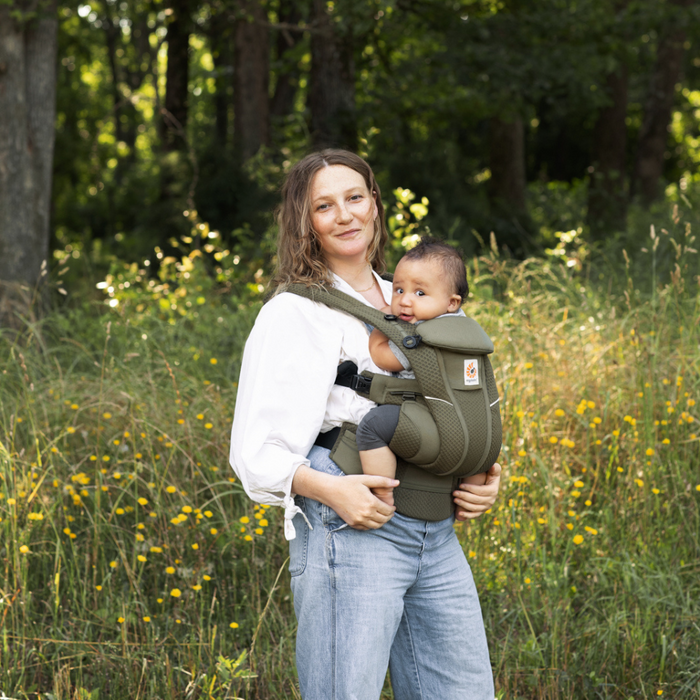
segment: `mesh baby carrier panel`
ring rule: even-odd
[[[354,376],[349,384],[355,391],[379,404],[401,405],[399,421],[389,448],[398,456],[397,476],[402,485],[394,491],[396,509],[403,514],[433,521],[447,517],[453,510],[451,494],[459,478],[488,471],[500,453],[502,434],[498,392],[488,355],[494,351],[493,343],[476,321],[464,316],[446,316],[426,321],[417,326],[368,306],[339,291],[295,284],[288,287],[288,291],[347,313],[377,328],[401,348],[411,364],[416,379],[405,379],[367,372]],[[354,437],[355,425],[345,424],[334,444],[331,456],[345,473],[362,473]]]

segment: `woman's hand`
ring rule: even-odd
[[[392,517],[396,508],[385,503],[372,493],[371,488],[392,489],[399,485],[399,481],[387,477],[372,475],[359,475],[337,476],[316,471],[305,465],[301,465],[295,473],[292,484],[293,493],[316,500],[330,507],[350,526],[359,530],[378,529]]]
[[[496,462],[485,475],[485,481],[480,484],[472,481],[475,477],[470,477],[462,480],[458,489],[453,492],[454,500],[457,507],[455,516],[458,521],[477,518],[493,506],[497,498],[500,485],[501,466]]]
[[[343,477],[335,477],[338,481],[337,488],[327,495],[327,504],[351,527],[359,530],[378,529],[391,519],[396,509],[376,496],[370,489],[392,489],[399,485],[397,480],[379,476],[369,475],[350,475]]]

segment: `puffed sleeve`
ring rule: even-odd
[[[328,307],[288,293],[284,293],[275,297],[262,308],[244,349],[231,437],[230,462],[249,497],[257,502],[285,507],[285,534],[288,540],[295,536],[291,520],[299,510],[294,504],[291,488],[294,475],[299,466],[310,464],[306,457],[322,425],[329,395],[334,384],[343,336],[341,329],[333,325]]]

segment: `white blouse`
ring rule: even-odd
[[[281,293],[264,305],[258,316],[244,349],[231,437],[230,463],[249,497],[257,502],[285,507],[285,535],[288,540],[296,536],[291,520],[301,510],[295,506],[291,490],[294,474],[300,465],[310,465],[307,456],[319,432],[326,432],[346,421],[358,423],[375,404],[361,397],[351,389],[334,384],[338,364],[346,360],[354,360],[359,370],[387,374],[373,363],[369,353],[367,329],[363,322],[347,314],[291,293]],[[339,277],[334,276],[334,287],[366,304],[366,300]],[[375,274],[387,304],[391,301],[392,285]]]

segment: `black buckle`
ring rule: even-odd
[[[372,379],[359,374],[352,376],[350,387],[357,392],[362,393],[369,394],[371,385]]]
[[[421,335],[415,335],[411,336],[407,336],[403,338],[402,343],[404,347],[408,349],[412,349],[418,346],[422,339]]]

